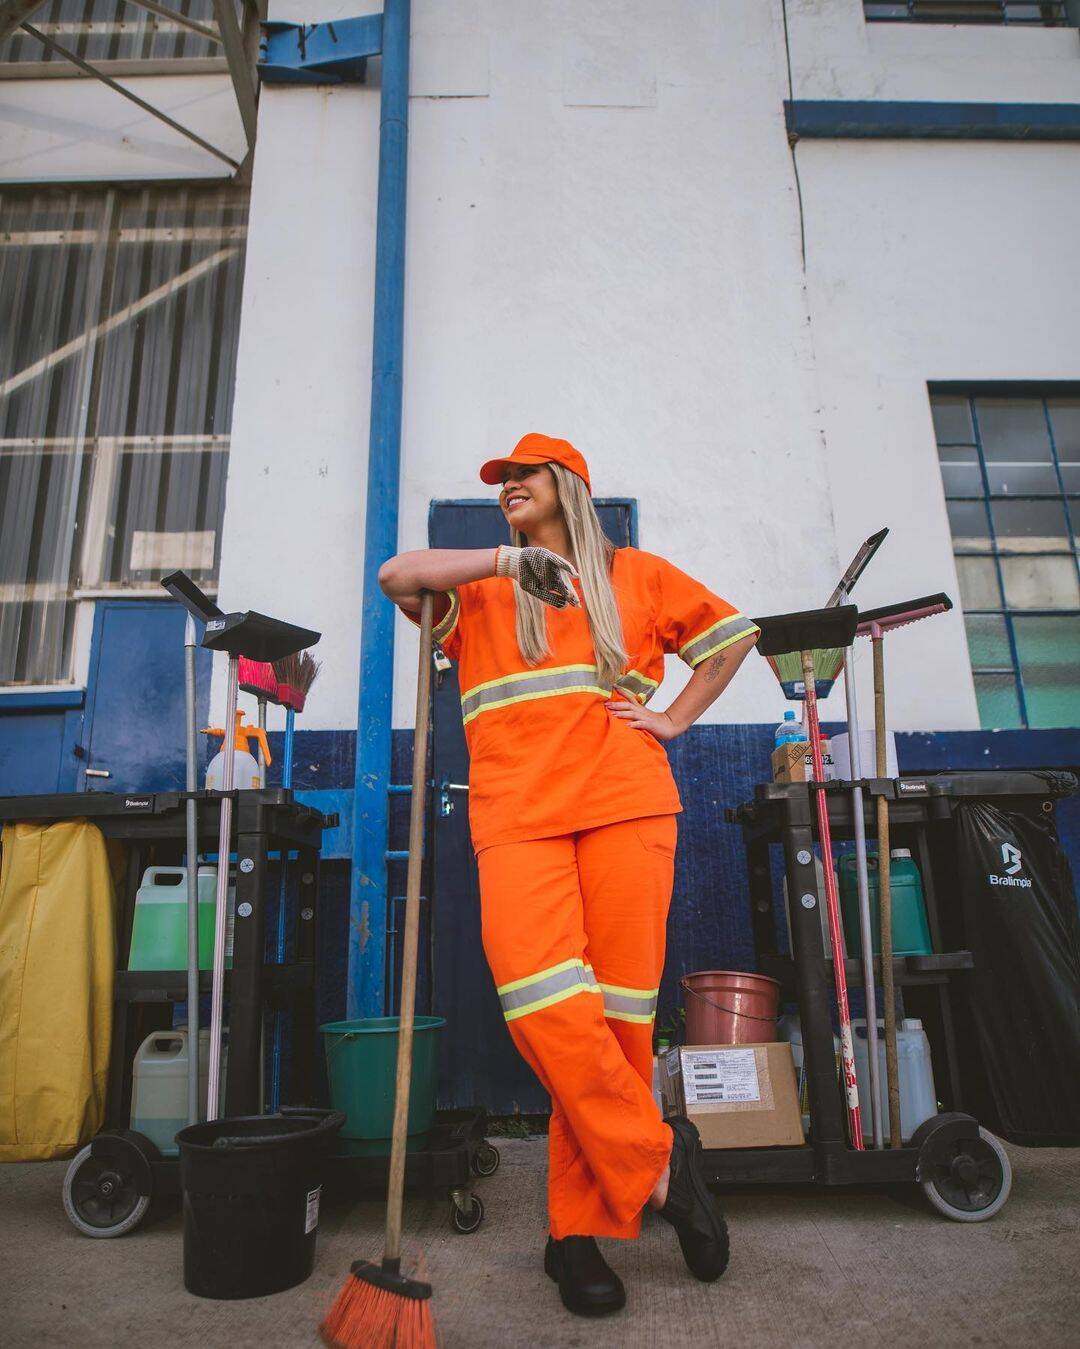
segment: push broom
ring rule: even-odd
[[[886,1062],[886,1079],[889,1125],[889,1147],[902,1148],[893,962],[889,807],[887,798],[879,794],[876,801],[880,943]],[[883,649],[885,632],[952,609],[952,602],[944,592],[879,608],[861,613],[857,634],[870,637],[872,641],[875,720],[876,774],[880,779],[888,776]]]
[[[757,650],[766,658],[789,698],[805,697],[807,729],[815,784],[823,784],[825,779],[817,701],[829,693],[842,664],[844,651],[854,639],[859,614],[851,605],[756,619],[762,631]],[[841,1061],[851,1145],[856,1151],[864,1149],[854,1055],[838,894],[832,860],[832,840],[824,785],[813,788],[823,868],[826,908],[833,959],[834,979],[841,1044]],[[836,645],[818,646],[831,640]]]
[[[883,1148],[882,1104],[877,1027],[877,1013],[865,830],[865,816],[862,785],[861,744],[854,670],[854,647],[843,650],[843,667],[849,752],[849,777],[851,781],[852,829],[855,847],[860,940],[868,1051],[870,1122],[874,1149]],[[849,602],[853,588],[889,533],[886,526],[871,535],[860,547],[826,603],[826,609]]]
[[[409,1278],[401,1272],[401,1246],[408,1115],[411,1078],[421,876],[427,782],[427,758],[432,662],[433,592],[425,591],[422,596],[404,934],[395,1097],[383,1256],[380,1263],[359,1260],[351,1266],[351,1273],[319,1330],[327,1344],[346,1349],[435,1349],[436,1339],[430,1301],[432,1289],[428,1283]]]

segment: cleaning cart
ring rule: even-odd
[[[148,867],[176,865],[184,852],[187,830],[186,793],[95,793],[0,798],[0,821],[88,819],[107,836],[124,842],[128,864],[117,915],[118,953],[105,1127],[80,1151],[68,1169],[62,1194],[71,1223],[86,1236],[114,1237],[135,1229],[147,1214],[153,1199],[177,1195],[179,1182],[178,1161],[130,1126],[132,1061],[139,1042],[148,1032],[171,1028],[174,1005],[187,999],[187,969],[130,969],[129,960],[136,896]],[[259,1114],[262,1007],[283,1007],[291,1013],[294,1044],[311,1045],[310,1053],[294,1053],[287,1099],[300,1105],[313,1099],[312,1067],[315,1049],[315,948],[322,831],[329,823],[322,814],[295,801],[290,791],[274,788],[236,793],[236,909],[246,915],[237,922],[232,967],[224,976],[233,1009],[224,1102],[228,1116]],[[298,853],[292,960],[278,965],[264,963],[266,901],[273,854],[287,848]],[[212,852],[217,844],[222,797],[216,792],[197,792],[199,849]],[[199,974],[200,993],[209,993],[212,973],[206,969]]]
[[[963,802],[985,797],[1032,803],[1037,810],[1052,811],[1054,798],[1075,791],[1076,781],[1066,774],[980,772],[913,778],[768,783],[758,786],[753,800],[727,811],[727,819],[742,828],[748,866],[752,926],[759,972],[779,981],[782,998],[797,1002],[809,1116],[808,1139],[801,1147],[706,1149],[708,1179],[714,1184],[918,1185],[938,1212],[955,1221],[981,1221],[996,1214],[1008,1199],[1012,1172],[1003,1145],[965,1110],[954,1012],[974,964],[971,950],[954,945],[960,929],[940,912],[938,877],[947,877],[955,842],[955,813]],[[845,990],[863,991],[863,961],[847,957],[839,971],[824,949],[820,908],[832,903],[815,862],[814,843],[829,851],[829,841],[855,839],[858,828],[872,829],[880,809],[887,812],[890,839],[910,852],[922,875],[931,953],[893,956],[891,981],[904,998],[906,1012],[919,1015],[929,1030],[943,1111],[927,1118],[901,1146],[867,1148],[852,1128],[851,1092],[841,1087],[834,1034],[833,993],[842,972]],[[779,844],[789,897],[790,953],[780,946],[771,860]],[[881,956],[873,960],[873,981],[883,984]]]

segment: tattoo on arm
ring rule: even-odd
[[[723,653],[718,653],[708,664],[706,668],[704,677],[707,682],[713,682],[720,674],[725,664],[725,657]]]

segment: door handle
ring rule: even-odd
[[[85,776],[90,777],[101,778],[106,779],[111,777],[111,773],[109,770],[90,768],[85,769]]]
[[[469,789],[468,784],[455,783],[445,780],[440,784],[439,801],[439,814],[446,817],[454,811],[454,803],[451,798],[451,792],[467,793]]]

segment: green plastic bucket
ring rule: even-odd
[[[320,1026],[324,1041],[332,1106],[347,1116],[340,1135],[344,1152],[380,1154],[389,1153],[393,1120],[399,1017],[386,1017],[339,1021]],[[414,1024],[413,1054],[408,1125],[408,1147],[423,1147],[431,1127],[436,1094],[439,1032],[446,1023],[443,1017],[416,1016]]]

